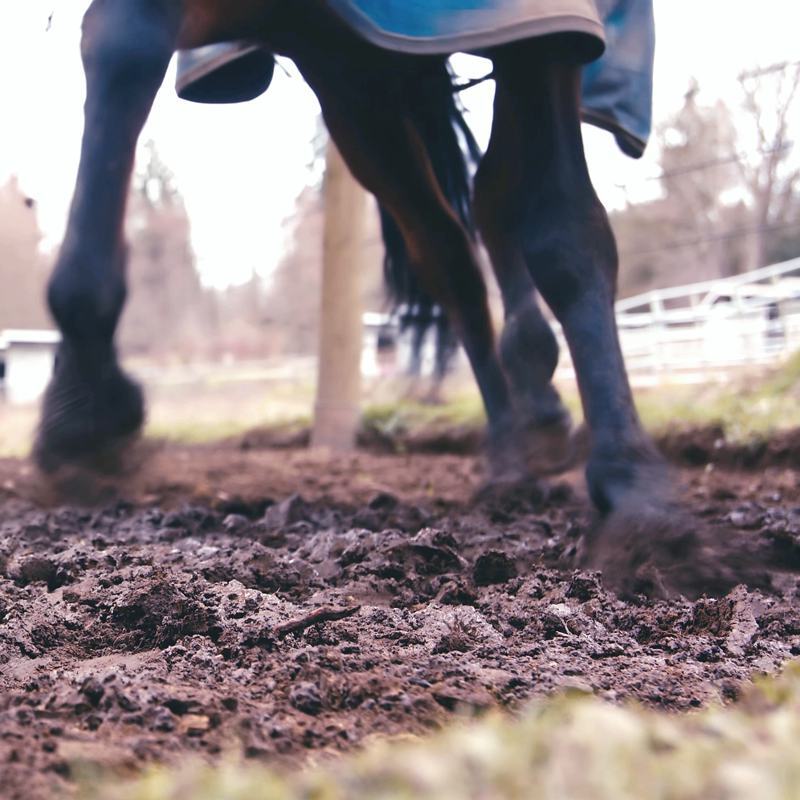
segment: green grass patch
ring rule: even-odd
[[[85,796],[113,800],[431,800],[752,800],[796,800],[800,794],[800,670],[793,664],[781,678],[758,684],[738,705],[679,716],[645,710],[636,706],[618,707],[588,696],[565,696],[536,703],[519,720],[497,715],[482,720],[459,724],[439,734],[412,741],[375,743],[359,754],[288,775],[233,761],[217,769],[194,764],[179,771],[153,770],[139,780],[126,785],[105,785]]]
[[[708,383],[692,385],[667,384],[654,388],[639,389],[635,392],[636,402],[644,425],[655,437],[676,430],[710,426],[720,426],[730,441],[743,442],[800,426],[800,352],[778,368],[743,374],[724,383]],[[434,406],[404,401],[384,403],[368,407],[364,416],[365,424],[390,435],[413,432],[419,434],[450,426],[456,428],[482,428],[485,424],[485,417],[478,392],[472,388],[450,399],[443,405]],[[580,398],[574,385],[560,386],[563,401],[577,422],[583,419]]]
[[[485,425],[486,419],[480,395],[475,391],[462,393],[442,404],[432,404],[413,401],[386,402],[367,405],[362,416],[362,425],[365,430],[375,430],[390,437],[399,436],[412,432],[421,433],[450,428],[482,429]]]

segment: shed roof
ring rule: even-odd
[[[6,329],[0,332],[0,349],[7,349],[8,345],[16,344],[57,345],[61,340],[61,336],[59,332],[55,330],[43,329]]]

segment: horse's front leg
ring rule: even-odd
[[[175,47],[181,19],[181,3],[177,0],[94,0],[84,19],[81,49],[87,85],[84,134],[78,175],[65,237],[48,288],[48,303],[63,337],[57,356],[55,370],[45,396],[34,456],[42,467],[51,468],[104,450],[137,431],[143,422],[144,406],[141,389],[120,369],[113,339],[126,296],[124,218],[136,144]]]

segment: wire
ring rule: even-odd
[[[688,165],[684,167],[677,167],[671,170],[663,171],[659,175],[643,176],[642,181],[658,181],[680,176],[743,160],[751,153],[744,151],[738,153]],[[775,148],[758,149],[756,152],[760,155],[764,156],[793,149],[795,142],[788,141]],[[626,192],[634,184],[626,183],[615,183],[615,188]]]
[[[722,233],[669,244],[655,248],[621,251],[620,256],[629,257],[655,254],[695,246],[700,244],[733,239],[757,233],[768,233],[791,229],[800,230],[800,223],[786,223],[778,225],[751,227],[722,232]]]
[[[747,152],[743,151],[726,157],[721,157],[698,163],[684,167],[680,167],[667,171],[663,171],[660,175],[647,177],[646,180],[660,180],[710,168],[716,166],[740,161],[749,155]],[[756,152],[760,155],[768,155],[792,149],[794,142],[788,141],[775,148],[758,149]]]

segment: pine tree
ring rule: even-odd
[[[208,349],[212,345],[215,332],[215,316],[211,296],[202,286],[196,269],[190,238],[190,224],[182,199],[175,185],[173,175],[160,158],[153,142],[146,144],[147,160],[133,180],[127,215],[129,300],[122,319],[119,336],[120,347],[124,352],[137,354],[189,356]]]

